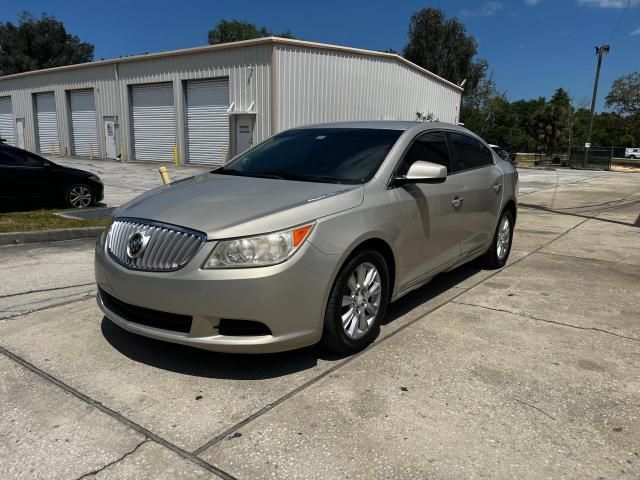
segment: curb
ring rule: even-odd
[[[29,243],[43,243],[88,238],[97,238],[104,231],[104,227],[88,227],[84,228],[76,228],[36,231],[0,233],[0,245],[24,244]]]

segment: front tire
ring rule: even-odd
[[[65,202],[68,207],[75,208],[85,208],[91,206],[95,201],[94,194],[90,187],[84,184],[76,184],[67,189],[65,196]]]
[[[385,315],[389,297],[389,277],[387,264],[384,257],[378,252],[374,250],[365,250],[358,253],[348,260],[338,274],[330,293],[325,314],[323,334],[321,344],[328,349],[341,354],[349,354],[357,352],[367,347],[378,335],[381,322]]]
[[[495,269],[502,268],[507,262],[511,249],[513,236],[514,218],[512,211],[507,208],[502,214],[498,223],[490,249],[485,255],[484,259],[484,263],[488,268]]]

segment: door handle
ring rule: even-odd
[[[493,190],[497,193],[500,192],[501,189],[503,185],[501,184],[497,184],[493,186]]]
[[[464,198],[460,196],[456,196],[451,202],[452,205],[456,208],[460,207],[463,203],[464,202]]]

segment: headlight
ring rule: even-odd
[[[315,224],[301,226],[278,232],[252,237],[221,241],[216,246],[203,266],[204,269],[250,267],[256,267],[272,265],[282,262],[292,256],[299,248],[310,233]]]

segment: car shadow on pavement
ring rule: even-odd
[[[213,352],[157,340],[134,334],[123,329],[104,317],[101,324],[102,334],[112,347],[131,360],[161,369],[187,375],[210,378],[245,380],[254,380],[274,378],[310,369],[318,365],[319,361],[337,361],[347,357],[328,352],[317,345],[288,352],[269,354],[233,354]],[[473,262],[451,272],[439,275],[426,285],[408,294],[389,306],[383,325],[389,324],[482,270]],[[416,312],[416,318],[423,316],[425,312]]]

